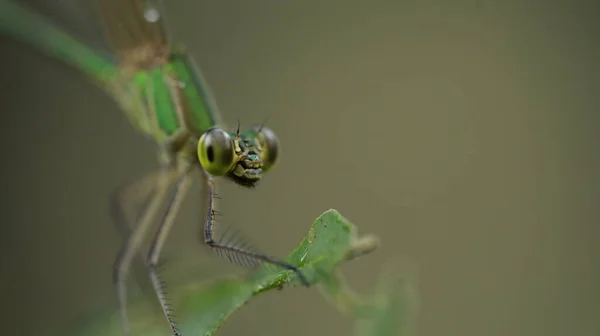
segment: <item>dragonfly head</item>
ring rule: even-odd
[[[241,186],[252,187],[261,179],[263,173],[271,169],[276,162],[278,155],[278,139],[273,131],[263,126],[257,126],[244,131],[231,134],[220,128],[213,128],[204,133],[198,141],[197,153],[201,165],[208,173],[214,176],[226,176]]]

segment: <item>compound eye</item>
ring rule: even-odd
[[[263,162],[263,166],[262,168],[263,172],[270,170],[275,164],[278,158],[279,152],[279,141],[276,135],[272,130],[264,126],[255,127],[257,141],[259,142],[261,149],[261,153],[260,155]]]
[[[233,140],[227,132],[219,128],[213,128],[203,134],[198,141],[197,151],[199,160],[203,168],[210,174],[214,176],[222,176],[231,171],[234,165],[235,154]]]

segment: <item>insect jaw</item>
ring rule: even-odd
[[[243,152],[234,167],[227,176],[238,184],[245,187],[253,187],[261,179],[262,175],[262,167],[263,163],[259,156],[253,153]]]

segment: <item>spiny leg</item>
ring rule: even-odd
[[[133,184],[129,188],[136,188],[146,187],[149,193],[153,193],[152,197],[148,200],[133,230],[122,247],[116,259],[113,274],[113,279],[116,285],[120,319],[123,332],[125,336],[130,334],[130,329],[126,306],[127,291],[126,293],[126,282],[133,258],[138,252],[150,226],[158,211],[173,180],[178,177],[178,173],[174,166],[167,166],[152,174],[143,180]],[[121,206],[120,214],[124,213]],[[148,187],[143,184],[149,183]]]
[[[164,314],[174,335],[179,336],[181,335],[175,324],[172,312],[172,308],[167,300],[165,290],[165,285],[161,280],[156,269],[162,248],[175,221],[174,221],[183,200],[191,183],[189,168],[180,178],[171,197],[168,201],[167,209],[162,219],[155,236],[152,241],[150,249],[147,256],[147,265],[152,283]]]
[[[217,242],[214,238],[213,227],[213,222],[215,215],[214,203],[215,195],[215,185],[211,175],[204,173],[206,181],[205,186],[207,190],[208,197],[208,209],[205,223],[204,234],[204,242],[219,254],[224,253],[230,261],[234,261],[239,264],[256,264],[263,262],[281,267],[295,272],[298,278],[304,285],[308,287],[309,283],[305,277],[296,266],[247,249],[243,246],[237,246],[234,244]]]

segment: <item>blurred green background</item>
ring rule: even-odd
[[[421,302],[418,319],[419,335],[600,335],[599,198],[600,183],[598,145],[600,74],[600,10],[592,1],[354,1],[227,1],[169,0],[166,5],[175,39],[187,45],[205,74],[231,127],[238,118],[245,127],[270,117],[268,125],[278,133],[284,150],[279,166],[252,192],[221,182],[223,220],[242,229],[264,251],[283,257],[302,239],[314,219],[325,209],[335,208],[366,232],[380,235],[384,244],[375,254],[343,266],[354,288],[370,292],[382,265],[390,258],[402,257],[415,267]],[[121,241],[107,215],[107,198],[111,189],[156,166],[153,144],[135,133],[115,104],[76,71],[2,36],[1,108],[1,151],[3,159],[0,247],[0,288],[3,330],[10,335],[47,335],[93,307],[115,305],[110,270]],[[294,288],[261,296],[232,316],[217,335],[352,335],[352,321],[340,314],[313,289]],[[164,252],[168,262],[165,278],[173,283],[194,280],[180,275],[189,272],[202,279],[244,272],[214,257],[197,243],[201,225],[198,182],[186,202]]]

